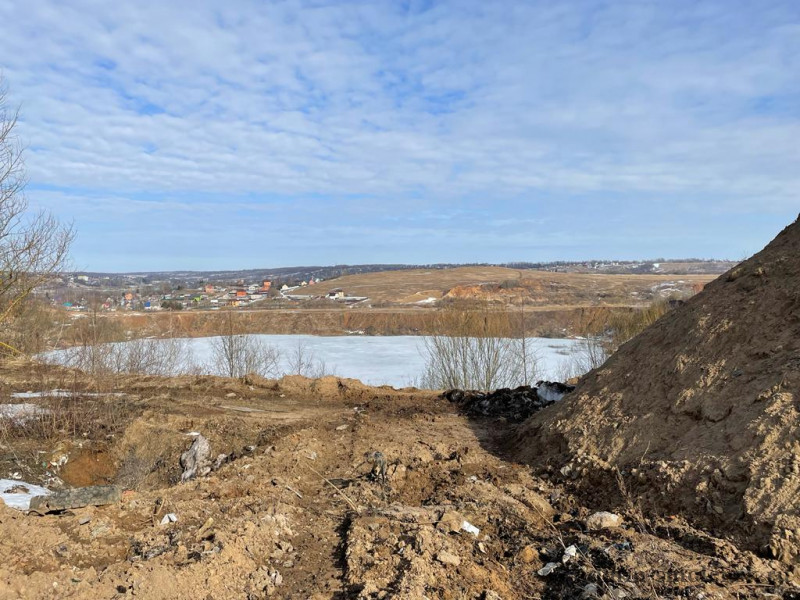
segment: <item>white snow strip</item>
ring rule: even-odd
[[[11,394],[11,398],[18,399],[52,398],[55,397],[70,397],[74,396],[89,397],[125,396],[126,394],[122,392],[114,392],[104,393],[72,391],[56,389],[52,390],[36,392],[17,392]]]
[[[35,392],[27,391],[29,392],[22,392],[12,393],[10,397],[17,399],[29,399],[49,397],[68,397],[72,395],[70,391],[56,389],[55,390]]]
[[[42,414],[48,414],[48,410],[33,403],[19,403],[15,404],[0,404],[0,419],[8,419],[23,422],[34,416]]]
[[[27,483],[23,481],[7,479],[0,479],[0,499],[9,507],[21,510],[29,510],[31,499],[37,496],[49,495],[51,492],[45,488],[37,485]],[[13,489],[19,490],[12,492],[7,491]]]

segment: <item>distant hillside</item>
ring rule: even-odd
[[[656,259],[652,260],[628,261],[595,260],[577,261],[490,263],[467,263],[463,264],[441,263],[420,265],[410,264],[378,264],[282,267],[236,270],[192,271],[149,271],[126,273],[92,272],[80,271],[64,275],[73,279],[83,275],[90,281],[105,287],[114,287],[135,284],[170,283],[193,287],[205,282],[215,283],[258,282],[267,279],[272,281],[292,284],[313,279],[327,280],[352,275],[380,272],[414,270],[440,270],[464,267],[491,267],[571,273],[633,274],[663,274],[668,275],[701,274],[719,274],[726,271],[736,264],[732,261],[708,259],[691,259],[671,260]]]

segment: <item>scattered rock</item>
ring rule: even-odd
[[[160,522],[161,525],[168,525],[166,524],[177,522],[178,518],[176,514],[174,513],[166,513]]]
[[[576,545],[571,545],[566,548],[561,560],[564,565],[576,557],[578,552]]]
[[[620,526],[623,522],[622,517],[614,513],[603,511],[592,514],[586,521],[586,525],[587,529],[591,530],[612,529]]]
[[[545,566],[537,571],[538,576],[547,576],[560,566],[560,563],[552,562],[548,562]]]
[[[589,600],[593,599],[598,598],[600,594],[600,590],[596,583],[589,583],[583,588],[581,596],[581,600]]]
[[[199,475],[202,476],[208,474],[211,469],[209,461],[209,457],[211,453],[211,447],[209,441],[202,435],[198,434],[189,449],[181,455],[180,464],[184,470],[181,476],[181,482],[189,481]]]
[[[461,559],[457,555],[445,550],[441,550],[436,556],[436,560],[446,565],[457,566],[461,565]]]
[[[57,491],[45,496],[36,496],[30,500],[30,510],[39,513],[53,512],[89,506],[100,506],[120,502],[120,489],[116,486],[90,486]]]
[[[518,554],[518,558],[522,563],[526,564],[530,564],[538,560],[538,552],[535,547],[531,545],[526,545]]]
[[[436,527],[441,531],[447,533],[458,533],[461,529],[462,523],[465,522],[461,514],[455,511],[445,511]]]
[[[482,600],[502,600],[501,596],[497,593],[491,590],[488,590],[484,591],[482,596]]]

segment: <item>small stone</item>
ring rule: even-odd
[[[588,600],[598,598],[600,590],[596,583],[589,583],[583,588],[581,596],[582,600]]]
[[[344,425],[340,425],[335,428],[336,431],[343,431],[349,428],[347,424],[342,424]]]
[[[592,514],[587,520],[586,525],[587,529],[594,530],[609,529],[619,527],[623,522],[622,517],[614,513],[603,511]]]
[[[560,563],[550,562],[536,572],[540,576],[547,576],[560,566]]]
[[[91,516],[85,515],[78,520],[78,524],[80,525],[84,525],[88,524],[91,520]]]
[[[437,529],[446,533],[458,533],[461,529],[462,524],[464,521],[463,517],[456,511],[446,511],[443,515],[436,527]]]
[[[454,566],[458,567],[461,563],[461,559],[457,556],[447,551],[443,550],[436,555],[436,559],[443,564]]]
[[[482,596],[482,600],[502,600],[501,596],[497,593],[491,590],[488,590],[484,591]]]
[[[538,559],[538,551],[531,545],[526,546],[519,552],[518,557],[521,562],[525,564],[530,564]]]
[[[575,545],[571,545],[566,548],[564,553],[562,557],[562,563],[566,564],[568,562],[577,556],[577,548]]]

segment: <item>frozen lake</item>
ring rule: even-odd
[[[320,364],[324,363],[326,373],[348,378],[356,378],[369,385],[390,385],[396,387],[404,387],[418,384],[425,367],[424,346],[423,338],[418,336],[323,336],[301,335],[252,335],[251,337],[277,350],[279,354],[278,374],[290,374],[298,371],[292,368],[297,361],[298,348],[302,348],[307,359],[312,359],[311,375],[315,373]],[[557,380],[562,372],[565,363],[581,341],[568,339],[530,338],[529,342],[536,356],[538,378]],[[174,374],[189,373],[222,374],[214,364],[214,337],[201,338],[180,338],[179,343],[181,359],[170,369]],[[45,358],[54,362],[68,363],[73,349],[48,353]],[[131,341],[112,345],[122,349]]]

